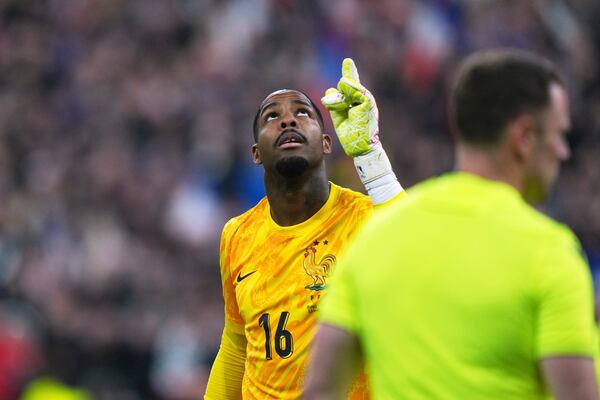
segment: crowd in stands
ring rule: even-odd
[[[265,94],[282,87],[302,89],[318,102],[326,88],[336,85],[342,58],[352,57],[379,104],[381,139],[404,188],[448,170],[452,167],[452,133],[446,118],[448,83],[458,61],[475,49],[507,46],[533,50],[560,65],[572,97],[572,159],[566,163],[552,197],[541,208],[573,229],[580,238],[594,271],[600,267],[600,3],[596,0],[488,1],[461,0],[5,0],[0,1],[0,399],[36,399],[49,386],[74,399],[147,400],[186,400],[200,398],[220,339],[223,318],[219,262],[219,235],[225,221],[254,205],[263,195],[262,169],[251,164],[252,118]],[[327,163],[331,180],[362,191],[352,163],[334,138],[335,150]],[[327,116],[327,133],[334,133]]]

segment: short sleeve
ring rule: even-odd
[[[595,328],[593,306],[593,291],[589,267],[583,257],[578,243],[573,235],[560,240],[552,246],[548,246],[539,259],[541,263],[537,264],[538,296],[538,321],[537,352],[540,358],[548,356],[561,355],[586,355],[593,356],[595,352]]]
[[[235,333],[244,334],[243,319],[240,313],[231,276],[231,270],[230,265],[232,253],[231,243],[232,241],[232,235],[235,230],[233,220],[230,220],[225,226],[222,233],[220,247],[220,269],[225,307],[225,316],[226,322]]]

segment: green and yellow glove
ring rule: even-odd
[[[346,154],[352,157],[363,155],[380,146],[378,134],[378,121],[379,115],[374,96],[360,82],[358,71],[352,59],[345,58],[342,65],[342,77],[339,82],[337,89],[333,88],[328,89],[320,102],[329,110],[336,133]]]
[[[358,174],[374,204],[383,203],[395,196],[403,190],[392,169],[391,164],[379,140],[379,133],[378,122],[379,114],[375,98],[360,82],[358,71],[352,59],[345,58],[342,65],[342,76],[336,88],[329,88],[320,102],[329,110],[336,133],[346,154],[352,157]]]

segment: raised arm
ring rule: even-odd
[[[342,71],[342,76],[338,84],[337,89],[331,88],[326,91],[325,96],[321,99],[322,103],[330,112],[335,131],[346,154],[353,158],[357,172],[369,195],[372,199],[374,205],[382,204],[400,197],[403,190],[394,173],[391,164],[379,139],[378,119],[379,115],[376,102],[372,94],[360,82],[358,71],[352,59],[347,58],[343,60]]]

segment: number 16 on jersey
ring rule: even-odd
[[[275,351],[280,358],[287,358],[291,356],[293,352],[293,338],[291,332],[285,329],[289,316],[289,312],[283,311],[280,316],[276,331],[274,337],[274,345]],[[271,330],[270,329],[270,313],[265,313],[260,316],[259,321],[259,326],[263,327],[265,334],[265,356],[267,360],[271,360],[272,358]]]

